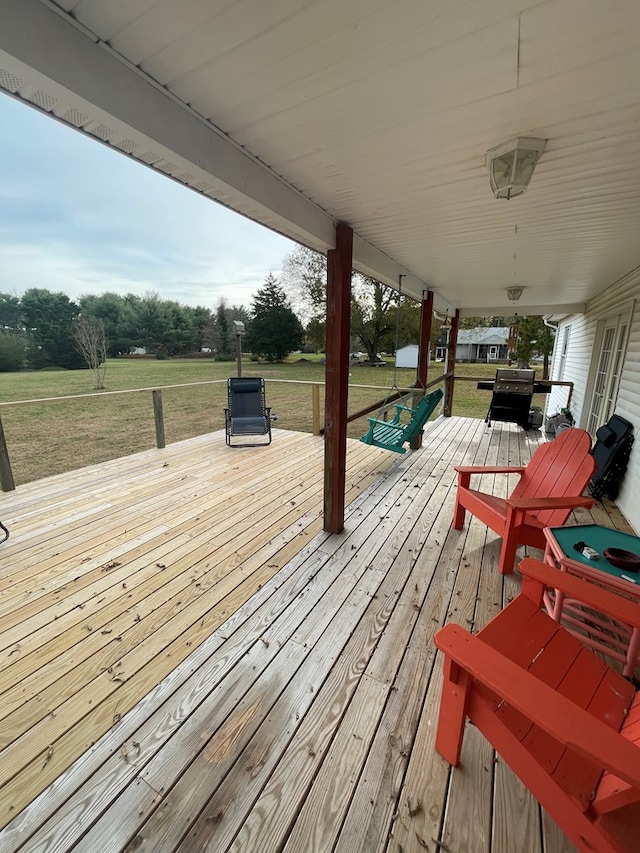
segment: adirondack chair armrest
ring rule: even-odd
[[[387,427],[396,427],[399,431],[405,426],[401,424],[394,418],[393,420],[387,421],[381,419],[371,418],[367,418],[371,428],[375,428],[376,426]]]
[[[512,473],[522,474],[527,469],[523,466],[454,466],[454,468],[458,473],[467,474],[475,474]]]
[[[640,628],[640,603],[624,597],[590,582],[528,556],[519,563],[518,569],[523,576],[522,593],[541,606],[544,592],[547,587],[553,588],[631,627]]]
[[[540,510],[546,510],[583,507],[590,508],[596,503],[595,499],[587,496],[570,496],[565,497],[547,497],[525,498],[507,498],[506,502],[511,508],[525,511]]]
[[[561,743],[576,751],[595,764],[610,771],[633,787],[640,789],[640,747],[625,739],[621,735],[485,643],[480,637],[469,634],[458,625],[449,624],[436,633],[434,640],[439,649],[472,677],[494,692]]]
[[[458,472],[458,487],[465,488],[469,488],[471,481],[471,476],[475,474],[516,474],[521,475],[525,472],[525,467],[485,466],[454,466],[454,470]]]

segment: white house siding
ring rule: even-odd
[[[574,386],[571,398],[570,409],[578,421],[583,407],[590,362],[592,356],[596,325],[596,321],[589,321],[587,315],[574,315],[565,319],[559,324],[554,346],[552,379],[573,382]],[[552,391],[547,397],[546,414],[552,414],[567,406],[569,390],[566,386],[553,386]],[[565,327],[569,329],[568,349],[563,369],[560,363],[560,348]]]
[[[640,535],[640,490],[637,486],[640,481],[640,268],[626,276],[588,303],[585,314],[566,317],[559,324],[554,351],[552,378],[573,381],[574,387],[571,409],[578,425],[586,427],[589,412],[588,407],[591,395],[590,376],[592,365],[601,353],[595,349],[598,321],[618,313],[630,313],[630,326],[625,358],[621,375],[615,412],[633,423],[636,439],[622,488],[616,502],[636,532]],[[547,401],[547,414],[557,411],[565,404],[566,392],[561,388],[554,388]],[[557,374],[561,355],[562,329],[568,325],[571,327],[563,377]]]

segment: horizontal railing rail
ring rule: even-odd
[[[192,387],[204,385],[219,384],[227,383],[227,379],[220,379],[218,380],[207,380],[196,382],[130,389],[124,389],[112,391],[99,391],[88,394],[68,395],[40,398],[34,398],[22,400],[0,402],[0,409],[26,405],[68,401],[77,401],[137,393],[159,391],[178,388]]]
[[[107,391],[98,391],[91,393],[27,399],[0,402],[0,410],[26,406],[105,399],[117,396],[146,393],[151,393],[155,428],[156,447],[160,449],[166,447],[162,391],[168,390],[226,384],[227,378],[158,386]],[[476,382],[487,381],[486,377],[461,376],[446,372],[429,381],[424,387],[417,383],[408,387],[394,389],[384,397],[347,415],[347,423],[351,423],[373,412],[381,412],[386,419],[386,412],[394,407],[396,401],[408,394],[420,394],[444,382],[446,389],[447,381]],[[306,380],[267,378],[268,383],[303,385],[311,387],[312,431],[313,435],[324,435],[324,427],[321,422],[320,390],[326,383],[310,380]],[[1,415],[0,413],[0,487],[4,492],[15,490],[15,485]],[[574,383],[557,380],[548,380],[550,386],[567,386],[569,390],[567,407],[570,405]],[[388,386],[350,383],[351,388],[389,391]]]
[[[152,398],[152,406],[154,419],[156,447],[162,450],[166,445],[163,400],[162,391],[216,385],[226,385],[227,378],[184,383],[107,391],[96,391],[91,393],[33,398],[0,402],[0,489],[5,492],[15,490],[15,483],[1,416],[2,410],[20,407],[101,400],[126,395],[150,393]],[[296,380],[268,378],[267,383],[302,385],[311,387],[312,425],[313,435],[320,435],[322,431],[321,422],[320,389],[326,383],[310,380]],[[385,386],[375,385],[354,385],[353,387],[385,390]]]
[[[425,391],[441,383],[447,377],[447,373],[442,375],[430,381],[424,386],[417,383],[411,386],[404,388],[399,388],[397,393],[392,394],[347,416],[347,424],[375,411],[385,412],[392,408],[397,400],[410,393]],[[360,387],[373,388],[381,386],[349,386],[352,387]]]

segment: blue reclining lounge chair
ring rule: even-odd
[[[228,379],[228,405],[225,409],[225,419],[226,441],[230,447],[232,436],[268,436],[266,444],[270,444],[272,439],[271,430],[271,420],[275,420],[276,416],[272,415],[269,407],[265,406],[265,384],[263,378],[253,377],[233,377]]]

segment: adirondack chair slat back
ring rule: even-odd
[[[638,801],[638,791],[625,782],[621,780],[610,772],[605,771],[602,776],[596,798],[593,803],[594,811],[599,814],[605,814],[615,810],[623,808]],[[628,711],[620,731],[627,740],[640,746],[640,693],[636,693],[632,704]]]
[[[552,620],[528,598],[520,596],[510,603],[511,615],[509,631],[505,631],[499,620],[488,624],[479,634],[483,641],[573,702],[616,731],[620,730],[635,693],[633,685],[599,659],[577,639]],[[532,723],[530,719],[480,684],[477,688],[509,731],[525,744],[528,751],[556,783],[578,802],[583,810],[590,806],[602,772],[601,767],[581,756]],[[636,802],[639,794],[626,783],[614,777],[629,802]]]
[[[595,460],[591,453],[591,437],[586,431],[574,428],[563,431],[554,441],[543,444],[536,450],[512,494],[511,498],[560,497],[583,494],[595,470]],[[562,526],[570,514],[570,509],[561,508],[556,510],[533,511],[529,514],[534,517],[544,526]]]
[[[593,591],[589,583],[528,558],[519,565],[526,579],[521,593],[475,635],[467,634],[460,626],[449,624],[435,634],[435,643],[445,654],[443,685],[435,747],[454,766],[468,757],[461,752],[466,718],[482,733],[578,849],[604,853],[629,853],[638,849],[640,814],[640,691],[540,608],[542,591],[557,582],[565,594],[590,599]],[[627,602],[613,597],[607,604],[621,618]]]

